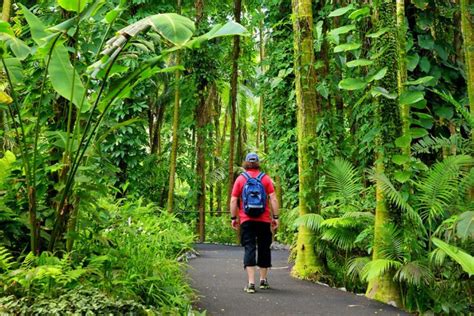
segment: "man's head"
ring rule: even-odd
[[[260,169],[260,165],[259,158],[257,154],[252,152],[247,154],[245,160],[243,164],[243,168],[247,170],[250,169]]]

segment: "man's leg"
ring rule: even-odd
[[[247,272],[248,279],[248,283],[255,284],[256,252],[256,237],[255,230],[253,226],[254,223],[250,222],[246,222],[241,225],[241,243],[244,248],[244,261],[243,259],[244,268]]]
[[[268,272],[268,268],[272,267],[271,262],[271,252],[270,248],[272,241],[272,234],[271,229],[269,223],[263,223],[259,223],[257,236],[258,252],[257,264],[260,268],[260,281],[267,279]]]

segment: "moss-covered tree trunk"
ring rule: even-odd
[[[264,95],[262,89],[260,90],[259,107],[257,125],[256,148],[259,153],[260,150],[260,146],[262,135],[263,114],[264,106]],[[263,33],[264,31],[263,24],[264,15],[262,15],[262,19],[259,25],[259,47],[260,65],[260,69],[262,76],[264,73],[264,67],[263,63],[264,59],[264,38]]]
[[[297,118],[298,165],[299,179],[299,211],[300,215],[319,212],[319,199],[317,187],[315,146],[316,142],[316,131],[318,111],[316,89],[316,75],[314,67],[313,32],[312,4],[310,0],[292,0],[294,40],[294,67],[296,86]],[[323,270],[323,264],[316,254],[312,240],[314,233],[304,227],[300,227],[297,239],[297,254],[296,261],[293,271],[294,275],[303,278],[317,279]]]
[[[397,73],[398,83],[398,92],[399,98],[405,91],[405,84],[407,80],[406,44],[407,26],[405,20],[405,0],[396,0],[396,12],[397,34],[398,60],[398,69]],[[402,126],[402,136],[410,136],[410,104],[403,104],[399,103],[400,111],[400,115]],[[401,149],[404,155],[410,156],[410,143],[409,143]]]
[[[9,22],[10,18],[11,8],[11,0],[5,0],[3,1],[2,10],[2,20],[8,22]]]
[[[373,47],[375,51],[384,50],[384,56],[378,59],[375,65],[379,68],[385,67],[389,68],[387,74],[379,84],[382,87],[391,92],[398,91],[398,59],[396,5],[395,0],[385,0],[379,2],[376,11],[373,22],[377,29],[387,28],[391,30],[376,40]],[[376,176],[389,171],[387,167],[391,157],[394,153],[393,144],[396,138],[401,134],[399,105],[397,101],[388,99],[383,97],[380,97],[375,100],[375,124],[380,128],[380,133],[377,137],[375,153],[376,157],[375,168]],[[379,180],[376,181],[376,209],[374,231],[373,260],[384,259],[381,249],[384,231],[384,227],[392,221],[393,213],[389,211],[387,202],[381,188],[381,184]],[[400,306],[400,295],[398,285],[393,279],[393,271],[389,270],[378,277],[370,279],[366,293],[367,297],[387,303],[393,303]]]
[[[237,100],[238,78],[238,61],[240,53],[240,36],[234,36],[233,42],[232,63],[231,86],[230,100],[231,104],[230,129],[229,149],[228,170],[228,179],[227,202],[227,210],[230,214],[230,202],[231,194],[233,186],[234,178],[234,159],[235,147],[236,113]],[[234,0],[234,18],[237,23],[241,23],[241,9],[242,5],[241,0]]]
[[[180,80],[180,74],[179,70],[175,70],[175,90],[174,107],[173,114],[172,137],[172,145],[170,159],[169,184],[168,196],[167,205],[167,211],[171,213],[174,207],[174,191],[175,185],[176,163],[177,159],[178,139],[179,122],[180,102],[180,92],[179,88]],[[179,65],[181,61],[179,50],[176,54],[176,60],[175,64]],[[178,0],[177,2],[178,10],[179,14],[181,10],[181,0]]]
[[[470,11],[474,4],[474,0],[460,0],[461,14],[461,25],[463,37],[464,50],[465,54],[465,61],[467,76],[468,98],[469,98],[470,110],[471,115],[474,115],[474,29],[473,25],[474,18]],[[474,128],[471,132],[472,141],[474,142]]]

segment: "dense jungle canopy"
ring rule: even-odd
[[[418,313],[463,314],[473,313],[474,235],[474,131],[474,2],[470,0],[264,0],[260,1],[152,0],[3,0],[0,33],[0,311],[14,314],[117,313],[192,314],[193,292],[184,276],[183,255],[198,241],[233,243],[238,239],[230,227],[229,203],[232,186],[247,152],[257,152],[261,158],[263,170],[272,176],[281,208],[281,226],[274,236],[278,242],[291,246],[294,277],[327,283]]]

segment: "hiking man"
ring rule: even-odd
[[[260,171],[260,164],[258,155],[255,153],[248,153],[242,167],[246,170],[236,180],[233,187],[230,205],[232,225],[233,229],[237,230],[239,225],[241,229],[241,244],[244,248],[244,268],[247,272],[248,280],[248,284],[244,290],[248,293],[255,293],[255,280],[256,266],[258,266],[260,271],[260,289],[269,289],[269,285],[267,279],[268,270],[271,266],[271,253],[270,248],[272,241],[272,229],[275,230],[279,225],[279,207],[272,180],[269,176]],[[272,216],[270,211],[271,204]]]

